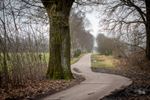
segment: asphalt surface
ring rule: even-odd
[[[124,77],[117,75],[101,73],[97,73],[93,72],[92,71],[90,67],[91,67],[91,54],[86,54],[76,63],[71,66],[72,72],[76,74],[83,75],[81,76],[85,77],[85,81],[84,81],[79,84],[68,89],[57,93],[46,97],[41,100],[98,100],[102,98],[107,95],[111,94],[111,92],[112,92],[119,89],[123,88],[130,85],[132,82],[131,80],[125,77]]]

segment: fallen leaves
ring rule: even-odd
[[[41,95],[42,97],[42,93],[44,96],[45,94],[49,95],[62,90],[67,88],[73,85],[78,83],[78,81],[76,80],[43,80],[41,81],[31,81],[25,82],[27,83],[19,87],[15,86],[17,87],[12,87],[7,90],[5,89],[0,88],[0,100],[10,99],[9,100],[15,99],[19,100],[17,99],[32,98],[37,98],[35,97]]]

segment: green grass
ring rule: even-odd
[[[48,63],[49,59],[49,53],[42,53],[41,52],[43,61],[45,58],[46,63]]]
[[[32,57],[41,58],[41,62],[44,63],[48,63],[49,59],[49,53],[8,53],[9,57],[9,59],[7,56],[7,63],[10,67],[11,65],[12,67],[11,62],[14,61],[12,60],[17,58],[14,56],[18,56],[19,59],[24,59],[24,61],[28,61],[26,62],[31,61],[32,61],[32,59],[36,60]],[[71,64],[73,64],[77,62],[84,54],[81,54],[81,55],[77,57],[71,58]],[[3,63],[2,60],[4,58],[1,58],[0,68],[1,69],[2,68],[2,64],[1,63]],[[3,57],[3,55],[1,54],[0,56]]]
[[[115,68],[116,67],[116,63],[118,63],[118,60],[116,59],[112,56],[101,55],[97,54],[93,54],[91,57],[93,58],[91,58],[92,62],[92,67],[95,68]]]
[[[71,64],[73,64],[76,63],[84,54],[82,54],[79,56],[78,57],[73,57],[73,58],[71,58]],[[48,63],[49,60],[49,53],[42,53],[42,55],[44,58],[43,59],[45,58],[47,63]],[[45,56],[45,57],[44,56]]]
[[[8,53],[6,57],[7,62],[7,66],[10,67],[12,66],[12,63],[19,61],[23,61],[25,63],[26,62],[31,63],[32,62],[39,61],[39,59],[41,63],[48,63],[49,57],[49,53]],[[3,55],[1,52],[0,57],[1,57],[0,60],[0,70],[2,68],[3,64]]]

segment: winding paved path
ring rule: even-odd
[[[88,55],[83,56],[78,62],[72,65],[72,72],[84,76],[86,80],[75,86],[66,90],[59,92],[55,94],[49,96],[43,99],[44,100],[99,100],[99,99],[104,97],[104,96],[108,95],[113,91],[129,85],[133,82],[129,79],[121,76],[109,74],[99,73],[92,72],[90,66],[91,68],[91,57],[90,59],[91,54],[86,54]],[[79,72],[74,70],[74,69],[78,69],[79,71]]]

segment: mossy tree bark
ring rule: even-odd
[[[65,78],[69,79],[72,78],[72,75],[70,67],[71,63],[70,65],[70,57],[71,59],[70,54],[70,46],[71,48],[70,44],[71,46],[70,37],[69,24],[65,24],[67,25],[64,25],[62,30],[63,32],[63,34],[62,41],[63,39],[62,44],[62,66],[64,70],[64,72]],[[68,19],[70,18],[66,18],[66,19],[66,23],[68,20],[67,19]]]
[[[42,0],[42,2],[44,6],[45,7],[49,17],[50,29],[50,53],[49,64],[47,72],[47,77],[51,79],[71,79],[72,77],[71,71],[70,68],[70,42],[69,25],[69,16],[71,7],[74,0]]]
[[[72,78],[72,75],[70,67],[70,57],[71,59],[70,54],[70,46],[71,48],[70,33],[69,20],[70,12],[71,8],[74,1],[75,0],[63,0],[62,5],[61,3],[62,7],[62,10],[63,8],[62,12],[64,15],[63,14],[63,19],[62,30],[63,34],[62,37],[63,35],[62,40],[63,40],[62,43],[62,64],[64,71],[65,78],[69,79]]]

